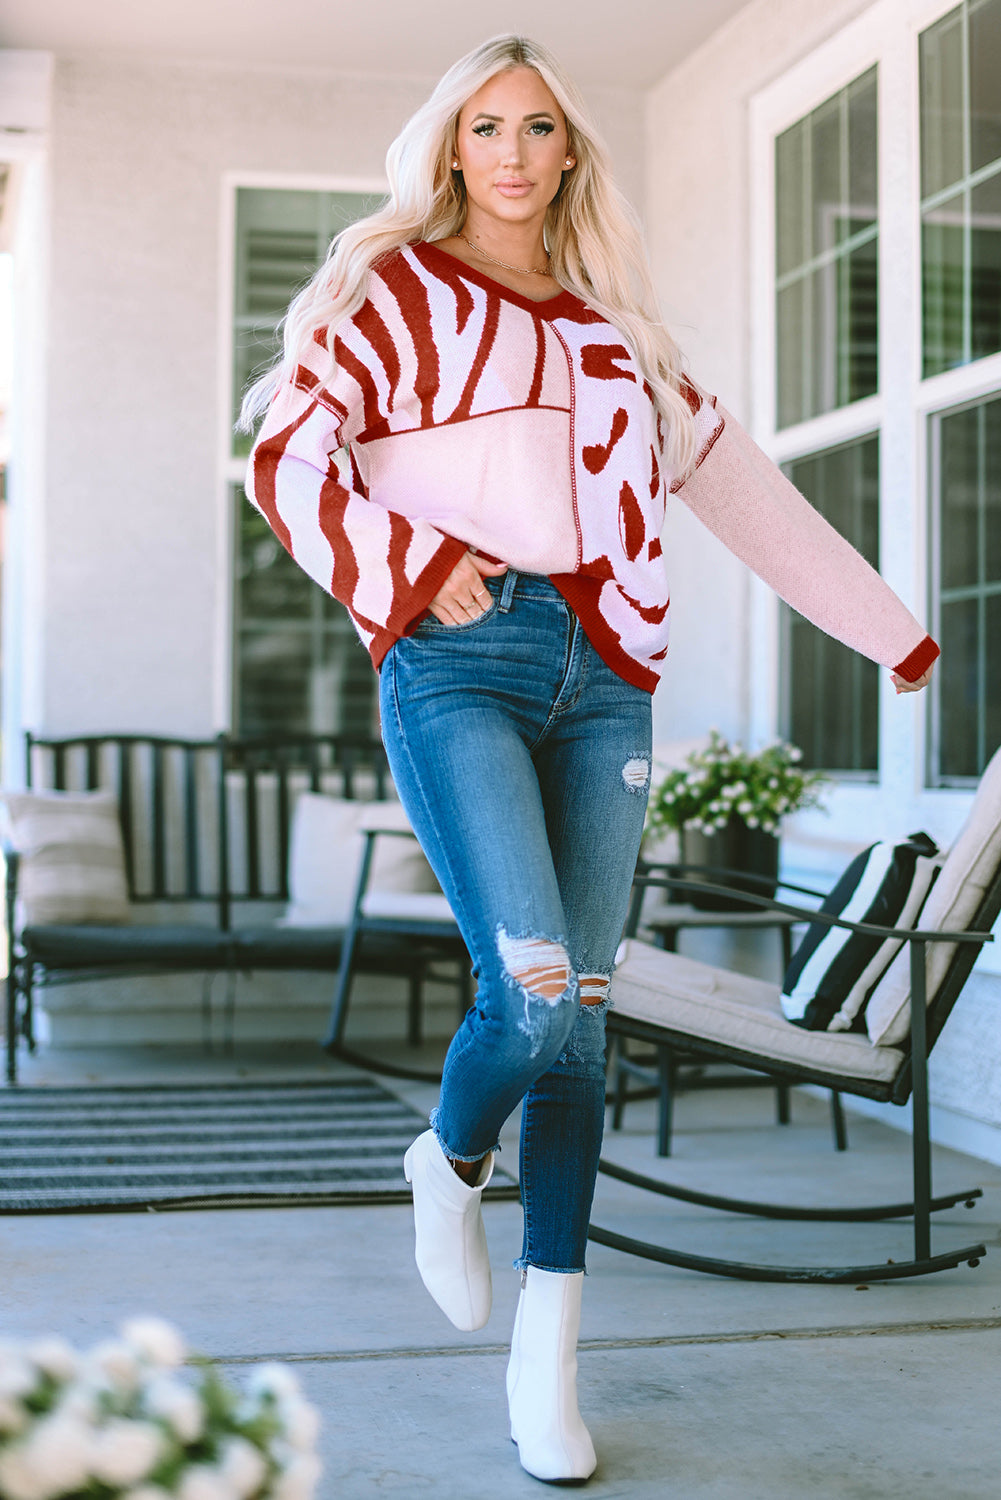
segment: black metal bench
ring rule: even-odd
[[[287,926],[259,919],[253,904],[289,901],[288,860],[294,803],[301,790],[380,801],[393,794],[383,747],[377,740],[331,734],[197,739],[137,734],[113,734],[47,738],[28,733],[26,783],[28,790],[112,790],[116,797],[123,838],[126,879],[133,920],[122,925],[58,924],[16,927],[19,856],[7,846],[6,914],[10,948],[6,1011],[7,1079],[16,1083],[18,1039],[34,1047],[33,1000],[37,988],[84,980],[191,972],[227,976],[267,969],[338,972],[344,928]],[[442,957],[459,962],[460,987],[469,961],[458,939],[426,939],[390,932],[371,936],[355,960],[360,971],[401,976],[409,983],[410,1034],[414,1034],[430,965]],[[232,987],[226,1010],[232,1026]]]

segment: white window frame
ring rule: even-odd
[[[878,431],[880,435],[880,552],[882,574],[920,620],[930,620],[927,420],[930,413],[1001,389],[1001,353],[922,381],[919,94],[918,35],[956,7],[956,0],[880,0],[754,98],[750,105],[751,307],[752,434],[773,459],[781,463]],[[779,431],[776,426],[775,235],[775,137],[876,64],[878,71],[879,254],[879,390],[874,396]],[[881,672],[879,773],[876,783],[835,782],[827,800],[831,817],[812,812],[790,821],[792,864],[798,838],[803,847],[799,868],[831,874],[842,861],[843,841],[858,844],[923,826],[942,844],[955,834],[972,800],[970,791],[925,787],[928,699],[923,695],[899,699],[886,672]],[[751,731],[757,741],[776,733],[779,709],[779,606],[774,594],[753,579],[750,602],[751,662]]]
[[[232,454],[231,424],[234,401],[233,376],[233,306],[235,294],[237,192],[242,188],[333,193],[387,194],[387,178],[370,176],[269,173],[237,170],[223,174],[221,185],[217,368],[216,543],[216,555],[224,560],[215,624],[213,699],[216,723],[231,725],[233,697],[234,519],[230,494],[233,484],[243,484],[248,460]]]

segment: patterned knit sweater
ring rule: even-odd
[[[276,392],[251,456],[247,493],[303,570],[346,606],[377,668],[394,641],[413,629],[467,547],[524,572],[548,575],[575,612],[600,656],[625,680],[652,692],[668,647],[669,590],[661,540],[668,490],[675,491],[720,540],[804,616],[851,647],[916,681],[939,650],[876,572],[828,525],[713,398],[687,386],[698,434],[698,461],[681,480],[664,472],[658,424],[648,387],[620,332],[568,290],[543,303],[533,302],[427,243],[394,252],[373,269],[363,308],[338,327],[333,374],[321,331],[296,374]]]

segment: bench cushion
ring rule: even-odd
[[[173,967],[213,969],[226,966],[232,946],[233,935],[213,927],[193,924],[137,924],[117,926],[55,924],[25,928],[22,936],[25,949],[32,960],[51,970],[127,967],[145,963]]]
[[[663,1027],[691,1038],[720,1043],[751,1054],[750,1066],[755,1058],[832,1074],[836,1079],[855,1078],[865,1082],[889,1084],[897,1075],[904,1057],[898,1048],[872,1045],[865,1037],[853,1033],[809,1032],[790,1023],[782,1013],[779,986],[668,953],[634,938],[624,943],[612,986],[613,1015]]]

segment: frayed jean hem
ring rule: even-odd
[[[444,1155],[451,1160],[471,1163],[484,1160],[487,1155],[500,1153],[502,1149],[499,1139],[494,1145],[479,1153],[468,1155],[454,1151],[444,1140],[438,1128],[439,1109],[435,1107],[429,1117],[429,1124]]]

